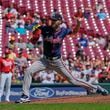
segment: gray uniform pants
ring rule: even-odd
[[[45,58],[41,58],[41,59],[35,62],[28,68],[27,69],[25,72],[23,84],[23,93],[28,96],[29,96],[29,90],[31,83],[33,74],[37,73],[42,70],[44,70],[48,68],[48,69],[52,69],[61,74],[64,76],[66,76],[69,82],[71,82],[73,84],[80,86],[82,86],[88,89],[92,90],[96,90],[97,88],[97,86],[95,85],[89,84],[91,83],[86,82],[83,80],[74,78],[74,77],[71,73],[66,67],[63,61],[62,62],[62,58],[55,60],[49,60]]]

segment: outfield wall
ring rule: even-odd
[[[32,84],[30,90],[30,98],[33,99],[43,99],[48,98],[61,97],[76,96],[82,96],[87,95],[87,92],[85,88],[77,86],[74,85],[74,86],[70,84],[53,84],[55,85],[51,84],[49,85],[37,84]],[[10,100],[13,101],[18,100],[20,97],[22,93],[22,85],[12,85],[11,89],[11,93]],[[104,84],[99,84],[108,90],[110,93],[110,83],[102,83]],[[1,100],[4,100],[4,96],[3,99]]]

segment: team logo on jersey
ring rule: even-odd
[[[30,90],[30,96],[34,97],[35,98],[47,98],[52,97],[55,93],[53,92],[55,91],[50,88],[44,87],[42,88],[34,88]]]
[[[11,66],[12,64],[12,62],[11,61],[7,61],[3,60],[3,64],[6,66]]]

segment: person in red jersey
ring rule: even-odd
[[[81,8],[79,7],[77,12],[75,13],[73,18],[83,18],[84,16],[84,15]]]
[[[14,69],[14,61],[13,60],[9,58],[9,53],[10,53],[8,49],[5,51],[5,53],[4,57],[1,57],[0,60],[0,71],[1,75],[0,80],[0,101],[1,103],[2,96],[4,92],[4,88],[6,84],[6,88],[5,91],[6,89],[5,94],[5,101],[9,102],[10,100],[9,101],[10,94],[11,82],[12,76]]]

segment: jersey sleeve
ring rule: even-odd
[[[60,36],[59,34],[60,38],[62,38],[67,37],[65,36],[72,33],[72,30],[68,28],[62,28],[61,31]]]

